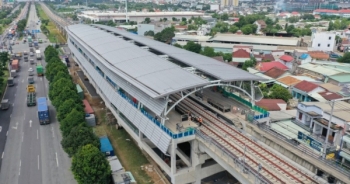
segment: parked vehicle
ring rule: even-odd
[[[27,104],[28,108],[30,106],[35,106],[36,104],[36,95],[35,86],[32,84],[28,84],[27,87]]]
[[[14,86],[14,78],[13,77],[9,77],[7,81],[7,83],[9,87]]]
[[[1,102],[0,106],[1,110],[6,110],[10,107],[9,102],[9,100],[7,99],[3,99]]]
[[[38,116],[40,125],[49,124],[50,124],[49,111],[47,103],[47,101],[46,97],[40,97],[37,99],[38,109]]]
[[[14,70],[19,71],[19,64],[18,60],[13,60],[11,65],[11,69]]]

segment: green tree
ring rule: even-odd
[[[244,25],[241,30],[243,33],[243,34],[248,35],[254,33],[253,30],[250,25]]]
[[[200,53],[201,49],[201,45],[196,43],[192,41],[188,41],[186,45],[183,46],[183,48],[189,51],[197,53]]]
[[[269,98],[274,99],[281,99],[288,103],[289,99],[293,98],[292,97],[291,93],[289,92],[287,88],[282,87],[281,85],[275,84],[274,84],[272,88],[270,90]]]
[[[328,30],[329,31],[334,30],[334,25],[332,21],[329,21]]]
[[[146,31],[144,34],[144,36],[154,36],[154,31]]]
[[[59,108],[62,103],[63,102],[68,99],[72,99],[76,102],[74,103],[81,103],[81,101],[78,95],[76,90],[69,89],[69,87],[66,87],[66,86],[60,89],[53,89],[56,90],[60,90],[59,95],[53,98],[52,103],[56,108]]]
[[[73,156],[71,169],[73,173],[75,178],[78,182],[80,184],[106,184],[110,182],[110,178],[111,172],[110,166],[108,162],[98,148],[90,144],[84,146]]]
[[[250,58],[252,59],[246,60],[243,64],[242,69],[248,71],[246,70],[250,67],[254,67],[256,64],[256,59],[254,58]]]
[[[79,149],[84,146],[90,144],[97,148],[100,148],[100,143],[99,138],[95,135],[90,127],[82,127],[78,126],[73,128],[72,129],[68,136],[62,138],[61,144],[66,153],[71,157],[76,154]]]
[[[83,107],[81,103],[76,103],[76,101],[74,99],[70,98],[71,99],[66,99],[63,103],[59,105],[57,113],[57,118],[59,121],[63,120],[66,116],[70,112],[74,109],[77,109],[79,111],[83,111]]]
[[[337,59],[338,62],[343,63],[350,63],[350,52],[346,52],[343,56]]]
[[[7,64],[9,61],[10,60],[8,52],[2,52],[1,51],[0,56],[1,70],[6,69],[7,65]]]
[[[152,20],[148,17],[146,17],[144,21],[144,23],[149,24],[151,21]]]
[[[177,43],[176,42],[173,46],[180,48],[181,48],[183,47],[179,44]]]
[[[236,33],[239,29],[237,26],[233,25],[231,25],[229,29],[229,32],[234,33]]]
[[[60,122],[60,128],[62,132],[63,137],[65,137],[69,135],[72,129],[72,128],[77,127],[79,126],[84,127],[86,126],[85,119],[85,115],[83,111],[78,111],[77,109],[73,109],[70,113],[68,113],[66,117]]]
[[[53,83],[50,83],[49,90],[49,97],[51,100],[51,101],[55,100],[58,95],[62,92],[64,88],[66,89],[68,88],[70,90],[76,90],[75,87],[75,86],[71,80],[64,78],[60,79],[59,79]]]
[[[174,33],[175,29],[174,27],[169,27],[162,30],[162,31],[154,35],[154,39],[158,41],[160,41],[166,43],[170,43],[172,39],[175,35]]]
[[[201,54],[209,57],[213,57],[217,55],[216,54],[213,48],[211,47],[206,47],[208,46],[204,47],[203,52],[202,50]]]
[[[225,20],[223,21],[228,20],[229,16],[227,13],[223,13],[221,16],[221,20]]]

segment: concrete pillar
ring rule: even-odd
[[[176,174],[176,152],[177,144],[175,140],[173,139],[172,138],[171,147],[172,147],[171,152],[171,174],[174,175]]]
[[[192,146],[191,153],[191,157],[192,167],[196,168],[195,169],[195,176],[196,182],[195,180],[194,184],[201,184],[201,164],[199,159],[199,155],[195,152],[199,150],[199,145],[197,140],[193,140],[192,142],[191,140],[191,148]]]
[[[253,81],[249,81],[252,83],[250,84],[251,90],[251,95],[252,99],[251,102],[252,106],[255,106],[255,95],[254,82]]]

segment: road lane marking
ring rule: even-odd
[[[42,81],[42,78],[40,76],[40,81]]]
[[[12,116],[12,114],[10,114],[10,119]]]
[[[24,83],[24,79],[23,78],[22,83]]]
[[[2,154],[2,158],[1,156],[2,160],[4,156],[4,151]]]
[[[38,170],[40,170],[40,166],[39,165],[40,161],[39,160],[39,154],[38,156]]]
[[[8,132],[7,130],[6,136],[8,136]]]
[[[55,153],[56,155],[56,159],[57,167],[59,167],[58,159],[57,152]]]
[[[24,132],[22,132],[22,143],[24,139]]]
[[[25,101],[27,101],[27,97],[26,96]]]
[[[18,125],[18,122],[16,122],[16,126],[11,128],[16,129],[17,129]]]
[[[39,139],[38,129],[37,132],[37,139]]]
[[[14,108],[14,103],[12,105]]]
[[[2,130],[2,126],[0,126],[0,133]]]
[[[30,127],[32,126],[32,120],[29,121]]]
[[[21,166],[21,161],[20,159],[19,168],[19,174],[20,176]]]

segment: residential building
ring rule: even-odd
[[[262,30],[264,30],[266,27],[267,26],[264,20],[258,20],[254,22],[255,26],[256,24],[257,26],[256,34],[260,34]]]
[[[330,104],[322,102],[300,102],[297,107],[296,122],[301,124],[309,129],[312,134],[311,135],[322,144],[324,143],[326,139],[328,126],[332,110],[332,106]],[[350,114],[348,110],[350,108],[350,104],[346,102],[342,101],[337,101],[334,105],[332,116],[332,119],[330,127],[330,131],[328,139],[329,144],[333,147],[340,146],[341,139],[345,132],[349,130]]]
[[[234,52],[233,51],[232,58],[232,62],[238,62],[242,63],[251,58],[251,54],[244,49],[240,49],[238,50]]]
[[[346,18],[350,17],[350,10],[346,9],[337,10],[323,9],[317,9],[313,11],[313,15],[331,15],[338,16]]]
[[[286,110],[287,106],[287,104],[284,100],[280,99],[263,99],[261,100],[257,102],[256,101],[256,106],[257,105],[262,108],[268,111],[277,111]]]
[[[344,97],[336,93],[328,91],[325,91],[323,92],[318,93],[325,99],[328,101],[339,99]]]
[[[138,35],[144,36],[144,32],[145,33],[149,31],[153,31],[154,33],[155,34],[162,31],[164,29],[168,27],[171,27],[170,21],[169,23],[159,22],[153,22],[149,24],[138,24],[137,27],[137,31]]]
[[[326,80],[326,82],[339,86],[342,86],[350,84],[350,73],[341,73],[341,74],[329,76],[328,77]]]
[[[304,65],[302,64],[310,63],[312,60],[311,56],[309,54],[305,53],[301,54],[301,55],[298,60],[298,64]]]
[[[236,45],[233,46],[233,51],[231,52],[235,52],[242,49],[249,53],[253,52],[252,51],[253,46],[252,48],[252,46]]]
[[[275,83],[280,85],[286,88],[290,88],[297,84],[301,82],[302,81],[298,79],[293,77],[294,76],[284,76],[286,77],[282,77],[278,79],[277,80]]]
[[[311,63],[305,63],[307,64],[300,65],[297,67],[296,72],[299,75],[304,75],[312,77],[320,81],[328,82],[326,81],[327,77],[340,74],[344,74],[348,73],[347,71],[336,68],[326,67],[328,66],[319,65]]]
[[[327,32],[321,32],[317,33],[313,33],[312,36],[312,48],[313,50],[322,51],[333,51],[335,47],[335,39],[336,35],[335,33]]]
[[[276,67],[274,67],[264,72],[264,75],[266,75],[272,78],[276,79],[283,78],[283,77],[291,75],[291,73],[290,72],[283,69]]]
[[[263,62],[275,61],[275,59],[272,54],[268,54],[260,53],[258,54],[254,54],[254,56],[257,62],[258,62],[265,61]]]
[[[258,70],[262,72],[265,72],[271,69],[272,68],[276,67],[281,69],[284,70],[288,70],[289,68],[280,62],[278,61],[272,61],[270,62],[262,62],[258,63],[256,67],[257,69]]]
[[[279,61],[290,69],[292,69],[293,65],[294,58],[292,56],[288,55],[283,55],[280,57],[279,58],[278,62]]]
[[[292,94],[293,98],[299,99],[299,101],[307,102],[311,101],[315,101],[317,100],[312,97],[309,95],[315,93],[324,92],[325,90],[325,89],[314,83],[306,81],[303,81],[299,83],[292,87]]]

